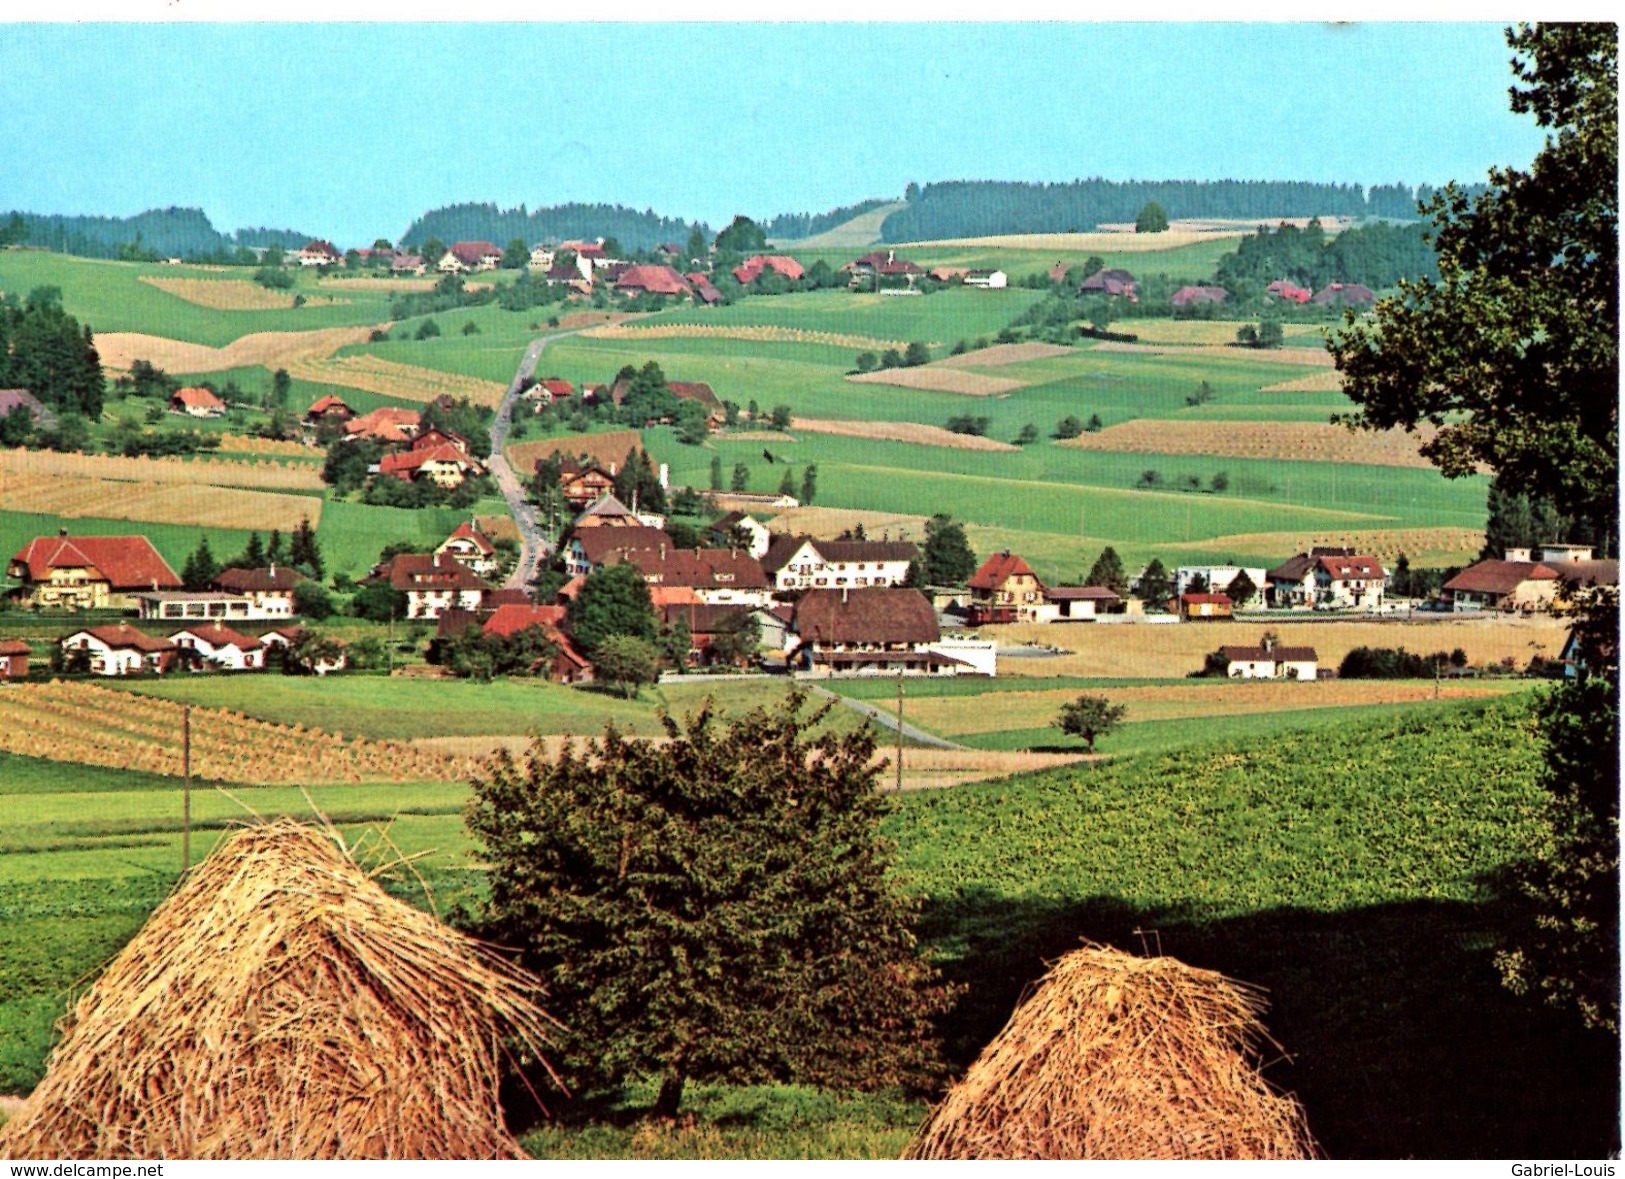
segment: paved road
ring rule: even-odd
[[[862,701],[842,696],[814,684],[811,689],[817,695],[837,701],[871,719],[878,725],[894,732],[898,729],[898,722],[894,716]],[[903,736],[921,745],[933,748],[963,751],[966,747],[921,730],[905,722],[902,726]]]
[[[528,502],[521,476],[513,470],[503,451],[511,426],[513,408],[521,391],[532,376],[541,355],[550,343],[576,333],[564,331],[537,338],[527,348],[505,397],[498,408],[490,429],[491,454],[488,465],[515,521],[521,537],[520,557],[505,587],[525,589],[540,564],[552,552],[539,522],[534,505]]]

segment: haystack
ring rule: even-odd
[[[537,983],[488,949],[389,895],[329,837],[289,819],[228,836],[158,909],[76,1005],[41,1082],[18,1117],[0,1129],[0,1157],[77,1159],[115,1157],[227,1159],[488,1159],[526,1157],[504,1126],[498,1095],[505,1035],[537,1051],[551,1022],[536,1005]]]
[[[913,1159],[1298,1159],[1315,1157],[1316,1150],[1299,1103],[1274,1091],[1258,1074],[1259,1047],[1272,1043],[1259,1020],[1265,1005],[1257,989],[1165,957],[1142,958],[1088,943],[1059,960],[933,1113],[904,1154]]]

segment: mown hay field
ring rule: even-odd
[[[1024,624],[983,628],[983,633],[1003,644],[1057,644],[1068,651],[1050,658],[1001,658],[1000,677],[1095,676],[1113,678],[1181,678],[1202,667],[1205,655],[1223,645],[1256,644],[1265,630],[1274,630],[1284,645],[1315,647],[1322,667],[1336,667],[1354,647],[1401,647],[1423,653],[1461,648],[1474,665],[1496,664],[1509,657],[1521,670],[1535,653],[1556,659],[1568,634],[1565,621],[1546,616],[1453,620],[1445,616],[1436,621],[1224,621],[1165,624]]]
[[[290,362],[286,367],[292,376],[309,381],[354,388],[414,402],[427,402],[444,394],[468,399],[475,404],[495,408],[507,393],[507,385],[475,377],[391,361],[369,354],[353,354],[340,357],[308,357]]]
[[[1160,355],[1173,348],[1183,355],[1243,360],[1265,364],[1331,368],[1334,360],[1324,348],[1288,347],[1256,349],[1217,344],[1202,344],[1185,347],[1175,344],[1134,343],[1107,340],[1094,343],[1090,348],[1090,352],[1150,355]]]
[[[757,343],[780,343],[813,344],[858,350],[904,349],[907,341],[836,332],[811,330],[784,326],[767,326],[651,323],[635,325],[619,324],[589,329],[582,334],[592,338],[645,340],[687,338],[736,340]]]
[[[316,496],[172,482],[140,482],[79,477],[70,479],[54,474],[21,474],[0,470],[0,500],[9,512],[47,514],[70,518],[89,517],[241,530],[276,528],[289,532],[305,519],[318,526],[325,501]]]
[[[1326,392],[1342,392],[1342,374],[1334,369],[1299,376],[1285,381],[1262,386],[1260,391],[1264,393]]]
[[[279,463],[274,461],[192,460],[35,451],[20,449],[0,450],[0,473],[27,476],[50,476],[71,480],[90,479],[190,486],[196,485],[279,490],[321,490],[324,486],[318,470],[308,463]],[[273,444],[297,447],[298,454],[309,454],[308,449],[296,444]]]
[[[879,539],[883,534],[891,538],[923,541],[926,516],[886,512],[857,508],[847,509],[804,505],[777,513],[768,522],[770,530],[777,533],[806,534],[825,539],[832,539],[861,525],[870,539]]]
[[[238,435],[225,433],[221,435],[221,450],[229,453],[321,459],[322,455],[320,450],[297,441],[262,438],[250,435]]]
[[[996,367],[1062,356],[1075,356],[1080,353],[1078,349],[1035,341],[1015,344],[1001,344],[949,356],[933,362],[933,368],[971,368]]]
[[[978,397],[998,396],[1025,387],[1027,382],[968,371],[960,368],[940,368],[925,366],[883,369],[869,373],[848,375],[845,379],[851,383],[885,385],[914,390],[941,392]]]
[[[238,279],[211,279],[169,278],[143,275],[140,280],[188,302],[211,309],[232,311],[282,309],[292,307],[294,295],[289,291],[272,290],[249,281]]]
[[[987,249],[1071,253],[1151,253],[1246,236],[1252,229],[1238,227],[1224,229],[1180,230],[1173,229],[1155,234],[1142,234],[1110,232],[1068,233],[1033,233],[945,239],[899,244],[898,251],[972,247]]]
[[[1021,449],[1010,443],[989,437],[955,432],[942,427],[910,422],[795,418],[792,423],[792,430],[849,437],[892,440],[919,445],[962,450],[1011,452]]]
[[[1426,426],[1412,433],[1397,429],[1381,432],[1355,431],[1327,422],[1284,422],[1136,419],[1063,441],[1060,445],[1083,450],[1146,454],[1210,455],[1216,457],[1284,460],[1431,468],[1432,464],[1417,451],[1435,432]]]
[[[1193,346],[1197,345],[1221,346],[1235,343],[1237,330],[1244,326],[1244,321],[1164,319],[1119,320],[1116,330],[1135,334],[1141,344]]]
[[[202,373],[252,366],[292,368],[298,361],[329,357],[341,347],[366,342],[374,328],[362,326],[325,328],[308,331],[260,332],[242,336],[219,348],[144,333],[122,332],[96,333],[95,342],[104,367],[115,370],[128,370],[135,359],[143,359],[170,373]]]
[[[511,443],[504,450],[515,471],[528,477],[538,463],[557,451],[563,455],[573,457],[585,454],[606,467],[613,463],[617,471],[631,449],[643,445],[637,430],[625,429],[592,434],[571,434]]]
[[[229,782],[301,784],[319,782],[460,781],[471,769],[465,760],[400,743],[351,737],[298,723],[279,724],[249,717],[238,710],[194,708],[191,719],[192,773],[202,778]],[[53,681],[47,683],[18,685],[0,695],[0,750],[26,756],[168,775],[181,774],[182,704],[85,683]]]
[[[1484,539],[1483,530],[1463,527],[1337,530],[1302,533],[1283,532],[1226,535],[1191,544],[1190,549],[1205,551],[1219,557],[1238,552],[1276,552],[1282,555],[1306,551],[1315,546],[1352,548],[1360,553],[1377,557],[1390,570],[1400,555],[1405,555],[1410,565],[1418,567],[1443,567],[1468,564],[1476,560]]]

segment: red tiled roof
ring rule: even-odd
[[[477,474],[483,468],[465,452],[450,444],[441,444],[425,450],[416,450],[387,454],[380,458],[380,473],[410,477],[411,473],[431,462],[438,461],[455,463],[461,468]]]
[[[225,403],[211,391],[202,387],[187,387],[178,390],[170,398],[171,405],[178,403],[189,409],[201,408],[206,409],[225,408]]]
[[[470,522],[465,521],[459,524],[457,528],[448,536],[447,541],[461,538],[472,541],[477,551],[483,555],[490,556],[495,550],[491,541]]]
[[[1012,577],[1024,575],[1036,578],[1036,574],[1023,558],[1007,551],[990,555],[966,583],[968,588],[990,590],[996,590]]]
[[[11,639],[9,640],[0,640],[0,656],[28,655],[31,651],[29,645],[21,640]]]
[[[1543,563],[1506,561],[1498,559],[1490,559],[1473,564],[1444,583],[1442,590],[1479,593],[1510,594],[1526,581],[1553,581],[1559,578],[1558,571]]]
[[[258,568],[235,568],[223,570],[211,583],[215,588],[238,593],[278,591],[290,591],[299,583],[309,579],[297,570],[284,565]]]
[[[639,548],[624,552],[620,559],[638,569],[650,583],[669,587],[684,586],[700,589],[766,590],[770,583],[759,562],[745,553],[722,549],[677,549],[655,550]]]
[[[615,284],[618,290],[641,290],[660,295],[680,295],[689,293],[690,287],[686,280],[669,265],[631,265],[619,277]]]
[[[412,439],[409,450],[422,450],[448,444],[467,454],[470,448],[468,440],[456,432],[431,426]]]
[[[741,284],[747,285],[755,280],[765,270],[770,269],[793,281],[801,279],[805,272],[800,263],[792,257],[779,255],[755,255],[733,270],[733,274]]]
[[[1369,305],[1375,302],[1375,294],[1370,288],[1358,283],[1339,283],[1333,282],[1312,297],[1311,302],[1318,305],[1336,304],[1343,305]]]
[[[1322,556],[1317,559],[1318,567],[1326,572],[1332,580],[1358,579],[1365,580],[1383,580],[1386,576],[1386,572],[1380,563],[1374,558],[1362,555]]]
[[[387,580],[394,590],[405,591],[489,590],[488,584],[461,564],[448,556],[429,554],[402,553],[375,569],[367,580]]]
[[[1228,298],[1228,292],[1225,288],[1217,286],[1184,286],[1169,299],[1172,306],[1186,306],[1210,303],[1222,303]]]
[[[550,632],[549,637],[554,637],[552,633],[563,622],[566,612],[564,607],[555,605],[503,605],[497,608],[481,628],[483,634],[507,638],[526,628],[536,626]]]
[[[318,239],[307,243],[299,253],[306,254],[322,253],[336,258],[340,256],[339,251],[329,242]]]
[[[243,634],[218,622],[218,621],[192,626],[173,631],[169,637],[172,642],[180,635],[189,634],[201,639],[213,647],[233,646],[244,652],[259,649],[263,646],[260,640]]]
[[[672,547],[670,538],[663,530],[644,526],[630,526],[615,528],[596,528],[586,529],[574,534],[573,543],[578,543],[589,565],[598,565],[612,556],[633,551],[646,551],[657,553]]]
[[[416,411],[395,407],[382,407],[353,418],[345,424],[346,433],[353,436],[371,437],[386,442],[409,442],[420,426],[422,416]]]
[[[13,557],[11,561],[26,564],[28,581],[45,581],[53,568],[84,568],[97,570],[113,590],[142,589],[181,589],[183,584],[145,536],[77,536],[36,537]]]
[[[157,652],[173,650],[175,645],[168,639],[151,636],[127,623],[120,623],[74,632],[64,638],[71,638],[80,633],[88,634],[112,649],[132,649],[144,652]]]
[[[566,380],[555,378],[546,378],[536,383],[555,398],[567,398],[573,395],[575,390],[573,384]]]
[[[305,416],[308,418],[322,415],[331,412],[337,412],[341,411],[346,414],[353,414],[352,408],[341,398],[335,395],[328,395],[321,398],[310,406]]]
[[[1180,601],[1187,605],[1214,605],[1229,606],[1233,604],[1231,599],[1226,593],[1187,593],[1181,596]]]
[[[835,644],[852,643],[875,643],[890,644],[935,642],[941,637],[936,611],[925,596],[912,588],[866,587],[847,590],[807,590],[796,604],[793,623],[795,631],[803,643]]]
[[[485,256],[494,255],[501,256],[504,251],[493,243],[485,241],[459,241],[450,246],[450,252],[466,265],[477,265]]]

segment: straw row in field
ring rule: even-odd
[[[799,418],[793,420],[793,430],[849,437],[878,439],[953,449],[983,451],[1013,451],[1021,449],[1010,443],[983,436],[955,432],[942,427],[910,422]]]
[[[1374,556],[1390,568],[1400,555],[1405,555],[1410,564],[1417,567],[1439,567],[1468,564],[1476,559],[1484,540],[1483,530],[1461,527],[1334,530],[1304,533],[1286,532],[1230,534],[1191,544],[1191,548],[1204,550],[1220,555],[1239,553],[1273,552],[1285,555],[1318,546],[1351,548],[1362,554]]]
[[[591,329],[582,334],[593,338],[635,339],[690,338],[725,339],[766,343],[816,344],[855,350],[904,349],[907,342],[843,333],[777,326],[675,324],[639,325],[624,324]]]
[[[8,511],[49,514],[70,518],[94,518],[241,530],[275,528],[289,531],[307,518],[313,527],[319,523],[323,502],[320,497],[226,487],[80,478],[69,479],[53,474],[18,474],[0,470],[0,501]]]
[[[192,771],[199,778],[260,784],[423,780],[454,781],[467,777],[468,760],[406,744],[357,739],[301,725],[278,725],[226,710],[193,707],[191,718]],[[0,750],[21,755],[172,775],[181,774],[182,705],[90,684],[53,681],[14,687],[0,695]]]
[[[300,442],[288,440],[263,438],[250,435],[239,435],[227,433],[221,435],[221,451],[242,454],[295,456],[306,458],[320,458],[323,454],[319,450]]]
[[[467,399],[478,405],[496,407],[508,390],[503,384],[474,377],[390,361],[371,355],[351,355],[342,357],[312,358],[291,362],[287,367],[292,376],[310,381],[353,388],[415,402],[428,402],[444,394]]]
[[[253,461],[160,459],[18,449],[0,450],[0,473],[27,476],[50,476],[58,478],[122,481],[182,486],[201,485],[276,490],[321,490],[323,486],[318,469],[307,463],[280,463],[267,460]],[[308,449],[299,446],[298,453],[309,454]]]
[[[1199,455],[1245,459],[1275,459],[1425,468],[1432,466],[1417,450],[1432,434],[1431,430],[1367,432],[1323,422],[1182,421],[1137,419],[1064,441],[1061,445],[1087,450],[1125,453]]]

